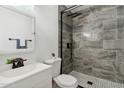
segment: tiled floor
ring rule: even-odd
[[[124,88],[124,85],[122,84],[117,83],[102,79],[94,77],[87,75],[74,71],[73,71],[69,74],[71,75],[77,78],[77,79],[79,83],[78,89],[79,88]],[[53,80],[52,82],[52,88],[60,88]]]
[[[73,71],[69,74],[77,78],[78,81],[80,86],[87,88],[124,88],[124,85],[119,83],[112,82],[107,80],[102,79],[87,75],[74,71]]]

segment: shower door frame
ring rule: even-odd
[[[60,17],[61,16],[60,22],[61,21],[60,25],[61,29],[60,27],[61,31],[60,29],[61,37],[61,45],[60,49],[62,49],[60,50],[61,54],[60,52],[61,62],[61,67],[60,74],[62,74],[63,66],[62,68],[63,58],[63,48],[62,50],[63,47],[62,48],[63,42],[62,43],[63,39],[62,41],[63,37],[62,39],[63,35],[63,15],[67,12],[71,10],[73,10],[83,5],[74,5],[70,7],[62,11],[61,11],[60,15],[61,13]],[[71,61],[72,59],[72,53],[73,39],[73,35],[72,33],[71,40],[72,40],[71,45]]]

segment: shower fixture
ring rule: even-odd
[[[63,51],[62,47],[63,43],[62,41],[63,33],[63,14],[64,14],[70,11],[70,13],[72,9],[73,10],[83,5],[74,5],[62,11],[61,12],[61,23],[59,24],[61,24],[60,28],[61,30],[60,34],[61,32],[61,47],[60,45],[61,49],[60,47],[61,51],[60,49],[61,53],[60,55],[62,60],[61,65],[61,75],[62,73],[62,67],[63,59],[63,55],[62,51]],[[73,13],[67,16],[71,16],[73,17],[71,18],[76,17],[80,15],[82,14],[80,13]],[[72,57],[72,52],[71,54],[71,59]],[[72,47],[72,44],[71,45]]]
[[[72,14],[67,15],[70,16],[73,18],[78,16],[82,14],[83,13],[74,13]]]
[[[73,10],[83,5],[74,5],[62,11],[64,13],[68,12],[69,11]]]

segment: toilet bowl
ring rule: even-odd
[[[78,86],[78,82],[76,78],[70,75],[65,74],[61,74],[60,76],[61,59],[59,58],[55,58],[53,59],[52,59],[44,61],[45,64],[53,66],[52,67],[52,76],[54,81],[57,85],[58,86],[62,88],[76,88]]]
[[[77,79],[70,75],[63,74],[61,75],[57,76],[59,77],[54,78],[54,80],[59,87],[64,88],[76,88],[78,85]]]

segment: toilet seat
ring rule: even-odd
[[[54,79],[58,86],[62,87],[63,88],[76,88],[78,85],[77,79],[74,77],[70,75],[63,74],[61,75],[60,75]]]

